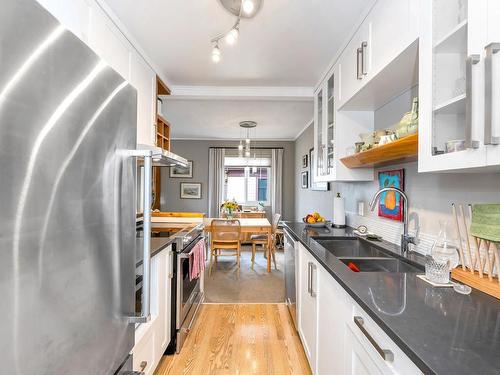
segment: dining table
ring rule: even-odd
[[[262,234],[266,234],[268,239],[267,248],[267,271],[271,273],[271,256],[272,234],[272,226],[267,218],[239,218],[236,220],[239,220],[241,233]],[[224,220],[226,219],[212,218],[203,218],[204,230],[207,232],[211,232],[211,224],[213,220]]]

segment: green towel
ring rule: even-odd
[[[471,234],[476,237],[494,242],[500,242],[500,204],[474,204],[472,207]]]

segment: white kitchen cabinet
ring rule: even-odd
[[[413,375],[421,375],[422,373],[418,368],[372,319],[368,315],[357,303],[350,299],[352,308],[351,312],[345,321],[346,327],[346,334],[345,349],[346,353],[345,368],[345,373],[356,375],[365,373],[370,374],[390,374]]]
[[[135,345],[133,349],[133,367],[135,371],[143,371],[148,375],[153,373],[162,357],[170,341],[171,304],[170,306],[171,295],[172,255],[171,246],[161,251],[151,259],[151,318],[149,322],[140,324],[136,329],[135,340]]]
[[[300,267],[299,274],[298,293],[300,297],[299,318],[298,330],[313,374],[316,374],[316,357],[317,323],[317,292],[318,282],[317,278],[318,264],[309,252],[303,245],[299,244],[299,249]]]
[[[347,325],[344,323],[348,318],[350,311],[350,306],[346,292],[321,265],[318,269],[318,316],[317,353],[317,375],[342,374],[344,370],[344,362],[346,354],[344,348],[344,343]]]
[[[500,72],[500,60],[497,53],[491,54],[487,46],[491,43],[500,42],[500,33],[497,18],[500,14],[500,3],[495,0],[426,0],[421,2],[420,72],[419,143],[419,172],[454,171],[476,171],[481,168],[500,166],[500,146],[494,143],[500,143],[500,109],[498,105],[500,92],[498,81]],[[446,148],[446,142],[454,140],[465,142],[465,149],[453,152]],[[491,95],[487,92],[491,87]]]
[[[347,375],[383,375],[384,373],[378,367],[368,352],[359,341],[353,332],[348,328],[345,337],[345,366],[343,373]]]
[[[363,22],[343,52],[339,60],[342,71],[340,79],[341,93],[338,105],[340,108],[361,89],[368,78],[371,63],[369,49],[370,43],[370,30],[368,22]]]
[[[314,133],[315,145],[314,162],[315,168],[313,177],[315,182],[340,181],[368,181],[373,180],[372,168],[356,169],[349,169],[339,160],[346,155],[354,152],[354,143],[358,141],[359,134],[373,131],[373,111],[338,111],[338,104],[341,94],[340,83],[343,72],[339,63],[332,70],[316,93],[315,102],[315,112]]]
[[[153,374],[155,368],[160,359],[157,355],[158,340],[161,339],[159,332],[158,326],[161,325],[160,304],[161,302],[160,297],[163,292],[163,286],[160,282],[161,278],[161,274],[164,270],[161,254],[159,254],[151,258],[150,301],[150,313],[151,317],[148,322],[139,324],[136,328],[135,335],[135,344],[132,351],[133,355],[133,367],[135,371],[143,371],[148,375]]]
[[[414,40],[418,38],[417,30],[418,20],[418,7],[414,12],[410,14],[410,6],[419,0],[378,0],[366,20],[368,24],[370,37],[367,49],[368,56],[367,61],[368,66],[367,70],[376,75],[380,71],[394,59]]]
[[[298,312],[298,328],[300,337],[313,374],[317,375],[346,374],[358,375],[363,374],[393,374],[410,375],[423,374],[418,368],[408,357],[348,294],[347,292],[311,254],[302,244],[298,243],[299,254],[297,286],[298,296],[297,304]],[[402,303],[405,304],[405,298],[401,298]],[[405,283],[405,279],[401,279],[400,283]]]
[[[154,112],[155,105],[154,101],[156,97],[156,74],[137,53],[133,53],[131,59],[131,68],[130,81],[137,91],[137,144],[154,145],[155,141],[154,126],[155,121]]]
[[[91,9],[89,41],[89,45],[106,63],[126,79],[130,80],[130,62],[132,53],[132,49],[125,38],[97,4],[92,2]]]

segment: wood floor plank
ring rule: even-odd
[[[284,304],[210,304],[202,306],[199,316],[179,355],[164,356],[155,372],[155,375],[247,375],[264,374],[273,375],[286,375],[290,374],[307,375],[311,374],[304,351],[297,333],[294,328],[288,310]]]

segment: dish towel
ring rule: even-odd
[[[500,242],[500,204],[474,204],[472,208],[471,233],[474,236],[486,240],[494,242]]]
[[[199,278],[201,274],[205,269],[206,254],[205,253],[205,242],[203,238],[194,246],[189,255],[189,273],[190,281]]]

